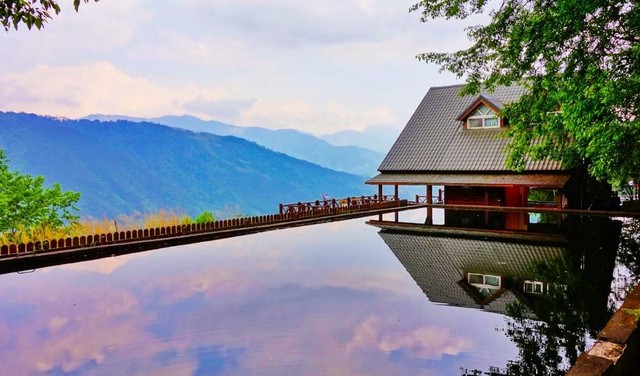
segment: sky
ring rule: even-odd
[[[416,59],[418,53],[430,51],[453,51],[470,45],[463,28],[478,21],[439,20],[421,24],[419,14],[407,11],[415,0],[326,0],[319,2],[292,0],[193,0],[177,1],[161,0],[101,1],[97,3],[82,4],[78,14],[71,9],[72,0],[59,0],[63,10],[41,30],[13,29],[0,36],[0,50],[6,58],[0,60],[0,109],[74,118],[98,113],[145,117],[186,114],[243,126],[259,126],[272,129],[291,128],[318,135],[349,129],[362,130],[372,125],[403,128],[429,87],[462,83],[454,76]]]

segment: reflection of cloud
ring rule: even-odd
[[[423,359],[438,359],[445,355],[456,355],[470,349],[471,345],[468,339],[455,337],[448,329],[434,326],[423,326],[416,329],[411,329],[404,332],[398,332],[389,329],[392,325],[373,316],[368,316],[355,330],[352,339],[347,345],[347,351],[351,352],[360,349],[374,349],[386,353],[398,350],[402,350],[409,353],[413,356]]]
[[[17,300],[31,301],[35,298],[40,302],[37,307],[20,326],[9,328],[3,337],[6,340],[1,343],[0,361],[6,369],[14,370],[18,374],[27,374],[50,371],[57,368],[65,372],[71,372],[88,363],[102,364],[112,349],[124,349],[145,336],[142,330],[151,317],[142,311],[135,296],[130,293],[111,290],[101,290],[99,295],[86,290],[79,294],[77,290],[67,296],[63,295],[51,296],[47,299],[35,292],[28,297],[18,297]],[[9,343],[5,338],[12,338]],[[75,300],[81,297],[81,302]]]
[[[161,304],[172,304],[191,297],[196,294],[204,294],[209,297],[224,293],[234,294],[239,294],[248,288],[248,281],[249,277],[243,273],[235,273],[231,270],[226,270],[213,273],[185,273],[172,276],[168,276],[155,281],[145,288],[149,290],[161,292],[162,298]]]
[[[50,267],[49,272],[2,276],[5,288],[0,290],[0,362],[20,374],[41,372],[121,375],[144,374],[161,375],[211,373],[230,375],[315,375],[323,372],[335,375],[386,374],[434,374],[424,366],[438,368],[442,364],[458,361],[470,346],[467,335],[477,342],[491,342],[492,346],[485,358],[494,359],[508,340],[492,329],[493,316],[474,322],[466,319],[469,311],[429,304],[420,290],[393,257],[380,251],[386,247],[378,236],[351,242],[346,240],[361,223],[343,222],[341,229],[327,237],[328,224],[279,232],[258,234],[143,253],[146,257],[138,262],[129,260],[127,266],[110,275],[95,273],[80,274]],[[482,327],[489,333],[479,334],[473,329]],[[389,354],[402,354],[401,362]]]
[[[101,274],[109,275],[132,260],[145,257],[145,253],[138,254],[133,254],[123,255],[84,262],[78,262],[59,266],[59,268],[81,272],[93,272]]]
[[[55,316],[49,320],[49,328],[50,332],[55,334],[56,333],[61,329],[68,324],[70,320],[68,316]]]

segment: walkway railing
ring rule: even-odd
[[[397,200],[392,196],[384,196],[380,200],[375,196],[362,196],[343,199],[323,200],[310,203],[280,204],[280,213],[275,214],[235,218],[203,223],[198,223],[132,230],[45,240],[18,244],[2,245],[0,249],[0,259],[10,257],[47,252],[73,250],[105,245],[134,243],[149,240],[175,238],[188,235],[214,233],[220,231],[249,228],[289,222],[304,219],[352,213],[369,210],[399,207],[407,205],[407,200]]]
[[[380,196],[375,195],[371,196],[349,197],[341,199],[326,199],[307,202],[300,202],[288,204],[279,204],[279,215],[291,215],[297,218],[320,215],[335,214],[377,208],[386,203],[398,201],[396,197],[391,195]]]
[[[415,198],[415,203],[420,204],[428,203],[427,200],[427,196],[425,195],[416,195]],[[431,198],[432,200],[432,204],[444,204],[444,200],[441,194],[440,196],[432,196]]]

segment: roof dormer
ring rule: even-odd
[[[494,98],[481,94],[478,98],[459,115],[457,120],[462,121],[467,129],[477,129],[500,128],[505,126],[505,121],[499,115],[503,106],[502,102]]]

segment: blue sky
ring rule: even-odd
[[[364,0],[328,0],[320,2],[305,2],[297,0],[219,0],[214,2],[201,0],[172,1],[162,0],[102,1],[82,5],[78,14],[71,10],[71,0],[61,0],[62,13],[47,24],[43,30],[12,30],[0,37],[0,47],[5,57],[0,63],[0,110],[33,112],[74,118],[96,113],[151,117],[173,114],[186,114],[247,126],[252,125],[270,128],[293,128],[316,134],[330,133],[345,129],[361,130],[368,126],[381,125],[402,128],[429,87],[459,83],[452,74],[438,74],[438,67],[417,61],[414,55],[427,51],[451,51],[466,47],[468,42],[463,30],[466,25],[477,23],[477,19],[466,23],[440,20],[427,24],[419,23],[419,14],[407,12],[413,1]]]

